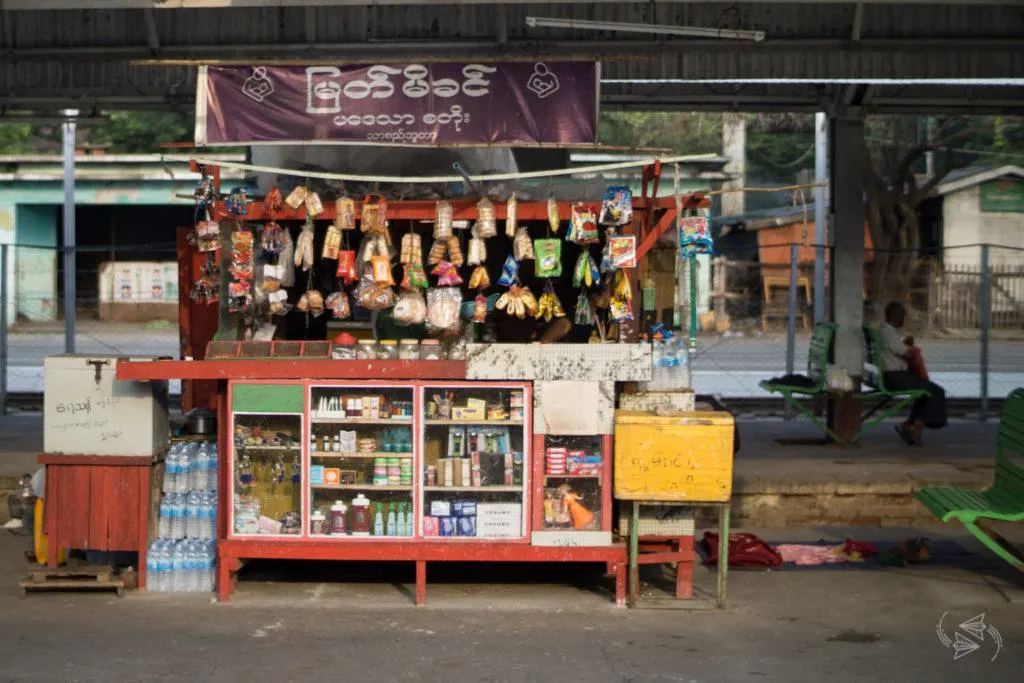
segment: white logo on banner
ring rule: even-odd
[[[557,78],[544,63],[536,63],[533,71],[527,83],[527,89],[534,93],[540,99],[546,98],[558,91],[559,87],[559,82]]]
[[[951,637],[944,631],[943,622],[949,613],[944,611],[936,626],[936,632],[939,640],[943,646],[952,650],[954,661],[980,650],[987,642],[992,644],[987,646],[995,650],[989,661],[994,661],[999,655],[1003,647],[1003,639],[999,631],[993,626],[985,623],[986,613],[981,613],[959,624],[954,630]]]
[[[274,92],[274,86],[268,75],[265,67],[260,66],[253,68],[253,74],[243,83],[242,90],[243,94],[257,102],[262,102],[268,96]]]

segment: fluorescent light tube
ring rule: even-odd
[[[763,41],[766,36],[764,31],[699,27],[610,22],[526,16],[525,22],[528,27],[539,27],[643,33],[740,40]]]

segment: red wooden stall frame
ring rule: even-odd
[[[125,551],[138,553],[138,581],[140,590],[145,590],[147,549],[149,541],[149,521],[151,477],[154,461],[153,456],[113,456],[40,454],[36,460],[46,467],[45,525],[49,545],[48,566],[57,567],[60,549],[69,548],[103,551]]]

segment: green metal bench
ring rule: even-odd
[[[1024,389],[1018,387],[1005,402],[998,434],[993,486],[983,492],[945,486],[925,486],[914,495],[928,510],[943,522],[958,521],[987,547],[1018,570],[1024,572],[1024,555],[988,526],[988,522],[1024,522]]]
[[[880,356],[883,344],[880,332],[877,328],[863,327],[865,358],[862,371],[862,383],[869,389],[857,394],[858,401],[871,404],[861,417],[861,428],[858,433],[856,439],[860,438],[884,420],[905,408],[918,399],[930,395],[927,390],[890,390],[885,384]]]
[[[832,323],[816,323],[812,331],[808,355],[807,376],[813,381],[812,385],[792,385],[774,382],[767,380],[760,382],[759,386],[770,393],[776,393],[782,396],[787,405],[791,405],[801,414],[808,418],[832,439],[841,441],[821,418],[814,414],[807,402],[798,399],[812,399],[827,395],[827,369],[832,346],[839,325]]]

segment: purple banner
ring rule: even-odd
[[[201,145],[302,142],[436,146],[512,145],[521,146],[594,144],[597,131],[599,66],[594,62],[443,63],[290,67],[280,66],[212,66],[200,68],[197,97],[196,144]]]

